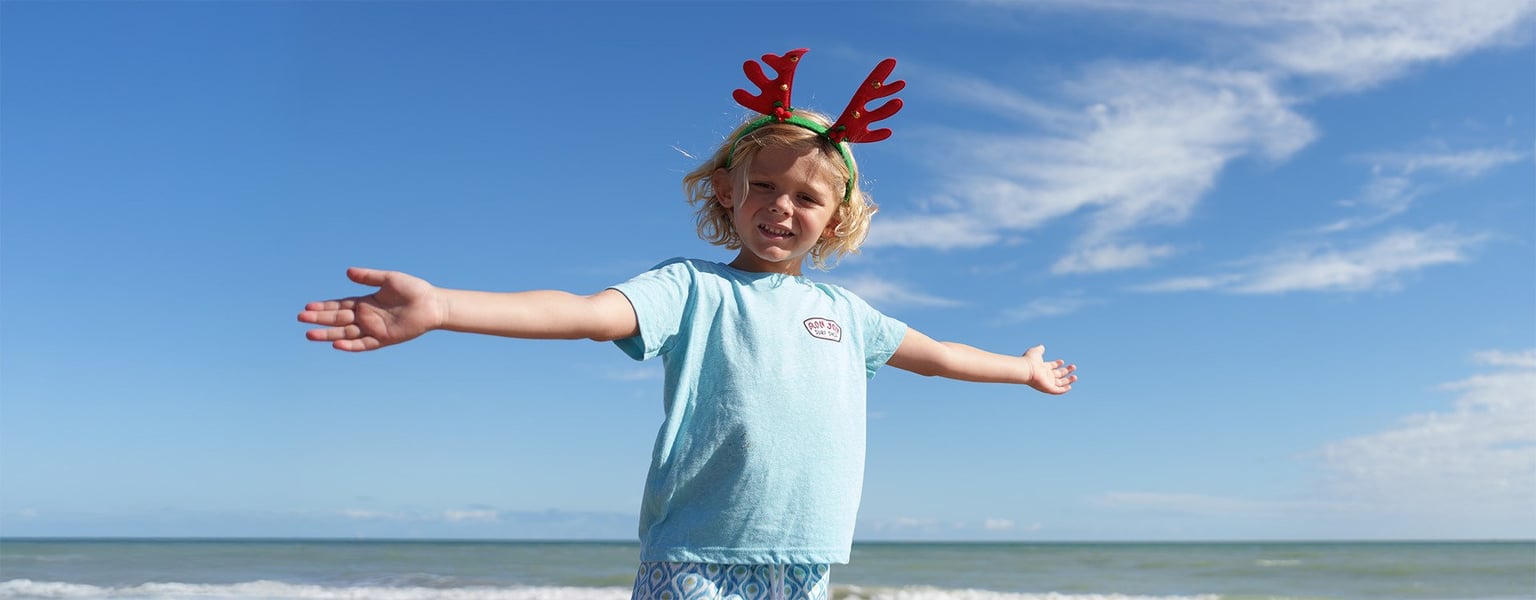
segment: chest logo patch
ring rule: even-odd
[[[817,338],[834,342],[840,342],[842,335],[842,327],[830,319],[817,317],[807,319],[803,322],[805,327],[811,336]]]

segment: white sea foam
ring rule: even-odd
[[[623,600],[630,597],[631,589],[615,587],[553,587],[549,586],[436,588],[363,586],[333,587],[261,581],[230,584],[152,583],[133,586],[107,587],[69,583],[16,579],[0,583],[0,600],[68,599],[73,600],[200,600],[227,599],[252,600]],[[889,588],[865,588],[854,586],[835,586],[834,597],[840,600],[1217,600],[1218,596],[1170,596],[1162,597],[1086,594],[1024,594],[977,590],[960,590],[923,587]]]
[[[883,588],[862,588],[851,586],[836,586],[840,588],[835,595],[839,600],[1220,600],[1218,595],[1178,596],[1139,596],[1112,594],[1013,593],[971,589],[947,589],[927,587]]]
[[[257,581],[223,585],[179,583],[152,583],[122,587],[108,587],[18,579],[0,583],[0,600],[56,599],[89,600],[191,600],[214,599],[275,600],[622,600],[631,596],[630,588],[548,587],[479,587],[445,588],[353,586],[349,587],[333,587],[293,584],[270,581]]]

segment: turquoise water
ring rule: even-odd
[[[1137,597],[1160,598],[1244,599],[1248,598],[1500,600],[1536,598],[1536,542],[1307,543],[1098,543],[968,544],[868,543],[855,546],[852,564],[833,567],[834,595],[840,598],[1015,600],[1082,600]],[[424,599],[627,599],[638,549],[632,543],[534,542],[246,540],[4,540],[0,542],[0,599],[62,598],[141,599],[192,599],[215,598],[297,600],[343,598]]]

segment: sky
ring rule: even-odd
[[[0,535],[634,539],[640,493],[661,413],[660,361],[634,362],[606,342],[513,340],[439,332],[374,353],[346,354],[307,340],[295,316],[306,302],[368,292],[344,278],[348,265],[404,270],[449,288],[597,292],[675,255],[729,261],[733,254],[698,240],[680,181],[748,112],[731,101],[747,58],[809,47],[796,76],[795,104],[836,114],[878,60],[895,56],[906,109],[886,122],[895,136],[855,149],[879,212],[862,253],[813,278],[843,285],[927,335],[1012,354],[1037,344],[1080,367],[1081,381],[1066,396],[882,370],[870,383],[867,471],[857,540],[1041,540],[1467,539],[1536,537],[1536,1],[1173,2],[719,3],[30,2],[0,1]]]

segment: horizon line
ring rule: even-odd
[[[596,544],[616,544],[639,545],[639,540],[604,538],[482,538],[422,537],[246,536],[14,536],[0,535],[0,543],[15,541],[48,542],[252,542],[270,543],[291,542],[342,543],[457,543]],[[1192,539],[1115,539],[1037,540],[961,539],[949,540],[921,539],[902,539],[854,540],[852,545],[913,544],[964,544],[987,545],[1029,544],[1324,544],[1505,543],[1536,543],[1536,538],[1502,538],[1469,537],[1465,538],[1301,538],[1287,539],[1265,538],[1246,539],[1226,538]]]

